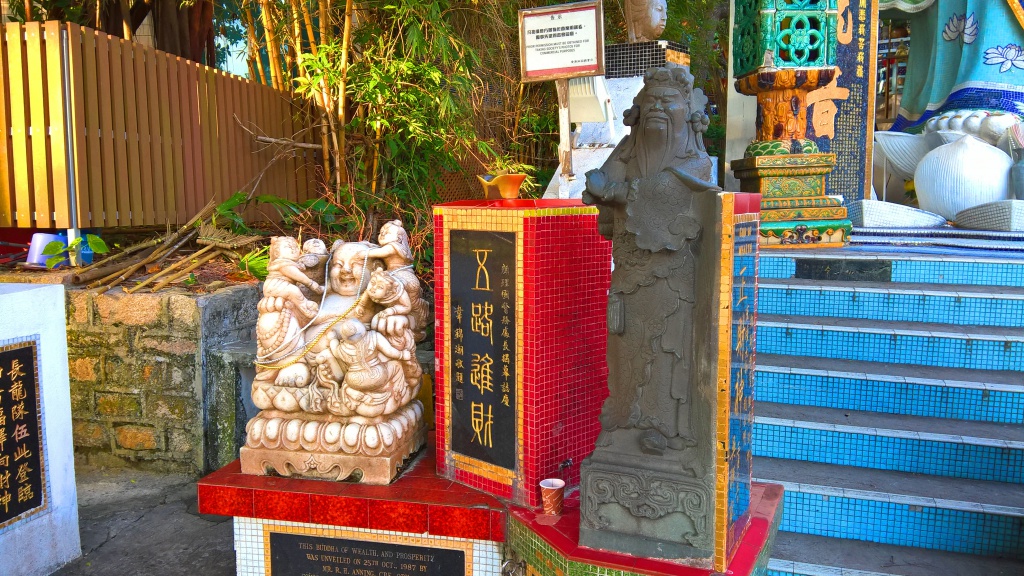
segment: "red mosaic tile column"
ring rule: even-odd
[[[579,483],[579,463],[593,448],[599,429],[597,417],[607,393],[605,310],[610,277],[611,245],[597,233],[597,211],[576,201],[466,201],[435,207],[436,356],[435,405],[438,474],[525,506],[539,506],[538,482],[545,477],[559,477],[571,487]],[[504,241],[514,240],[514,254],[505,252],[506,260],[490,262],[489,272],[497,283],[509,277],[514,291],[514,368],[511,372],[515,426],[514,437],[495,437],[490,440],[512,444],[515,464],[502,466],[488,460],[488,451],[474,452],[479,458],[463,453],[475,450],[474,442],[486,443],[486,436],[473,429],[471,442],[453,436],[467,432],[465,402],[456,396],[475,394],[467,381],[474,376],[468,362],[493,353],[498,360],[501,349],[469,348],[470,319],[468,299],[477,304],[480,297],[466,291],[467,283],[481,283],[481,273],[466,273],[464,251],[475,246],[495,246],[488,256],[499,257]],[[509,276],[502,276],[500,264],[515,259]],[[461,321],[452,312],[461,307],[464,313]]]

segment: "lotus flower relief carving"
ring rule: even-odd
[[[979,28],[977,20],[973,12],[969,16],[965,14],[951,16],[944,27],[943,34],[943,39],[947,41],[955,41],[959,39],[962,45],[972,44],[977,39]]]
[[[1020,69],[1024,69],[1024,48],[1015,44],[1009,44],[1005,46],[996,46],[985,51],[985,56],[984,63],[988,65],[1000,65],[999,73],[1005,73],[1009,71],[1014,67]]]

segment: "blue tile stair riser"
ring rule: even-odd
[[[958,387],[938,384],[934,385],[883,380],[879,377],[859,378],[771,371],[768,367],[757,366],[755,392],[757,401],[905,415],[981,421],[1011,424],[1024,424],[1024,386],[1017,391],[985,389],[980,384],[976,387]]]
[[[807,324],[784,324],[758,321],[757,352],[761,354],[780,354],[919,365],[956,368],[1020,371],[1024,370],[1024,337],[1008,337],[1004,339],[984,339],[951,333],[923,335],[894,334],[866,329],[846,331]]]
[[[877,290],[846,290],[803,287],[795,288],[781,284],[771,284],[765,279],[758,288],[758,306],[760,314],[790,314],[794,312],[809,316],[840,317],[889,321],[947,323],[955,325],[1024,327],[1024,296],[1015,294],[1002,296],[996,291],[989,295],[959,294],[939,295],[932,293],[902,293]]]
[[[993,446],[924,439],[903,438],[876,434],[806,428],[790,425],[769,424],[759,417],[754,426],[754,455],[786,459],[953,477],[1014,483],[1024,483],[1024,447]]]
[[[770,278],[779,279],[792,278],[795,273],[795,262],[793,258],[779,257],[769,257],[762,254],[759,263],[758,278]]]
[[[904,504],[856,498],[829,496],[786,489],[786,505],[780,530],[809,534],[980,555],[994,555],[1024,559],[1024,531],[1020,530],[1021,517]]]
[[[875,572],[873,571],[850,570],[831,566],[810,564],[795,562],[772,560],[769,564],[763,576],[894,576],[890,573]]]
[[[920,278],[937,277],[934,283],[1004,286],[1024,286],[1024,264],[959,262],[951,261],[944,262],[924,261],[894,261],[892,282],[928,282]]]
[[[1024,287],[1024,263],[1015,262],[948,260],[932,259],[893,259],[890,280],[893,284],[906,283],[956,284],[989,286],[1007,286]],[[763,254],[760,259],[759,278],[766,279],[780,279],[793,278],[796,273],[796,258],[807,258],[811,255],[779,256]],[[864,254],[851,253],[849,257],[855,259],[865,258]],[[842,259],[840,257],[829,255],[824,258]]]

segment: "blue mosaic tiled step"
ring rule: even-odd
[[[1021,576],[1024,572],[1024,561],[901,546],[780,531],[775,538],[768,567],[768,576],[995,576]]]
[[[758,317],[757,354],[778,354],[945,367],[991,370],[1024,371],[1024,329],[968,326],[960,327],[942,324],[909,323],[840,318],[827,318],[803,316],[783,316],[764,314]]]
[[[907,416],[896,418],[883,414],[758,402],[755,408],[753,450],[755,455],[840,465],[1012,483],[1024,483],[1024,430],[1022,426]]]
[[[780,530],[789,532],[987,556],[998,556],[1024,561],[1024,492],[1015,485],[944,478],[929,478],[922,483],[916,475],[771,459],[756,458],[753,464],[754,476],[760,481],[782,484],[786,490],[786,504]]]
[[[758,309],[760,314],[790,314],[797,311],[802,315],[812,316],[839,317],[910,322],[939,322],[958,325],[1024,327],[1024,288],[1002,287],[995,289],[991,287],[853,282],[788,279],[784,280],[761,280],[758,287]]]
[[[925,283],[1024,287],[1024,260],[1018,257],[972,257],[969,252],[961,251],[958,255],[895,253],[890,250],[854,250],[844,249],[782,254],[766,250],[761,253],[758,274],[761,279],[780,279],[797,278],[827,280],[858,280],[863,281]]]
[[[1015,424],[1024,424],[1024,377],[1018,372],[985,371],[806,357],[758,354],[756,369],[757,381],[755,392],[757,401],[883,413]]]

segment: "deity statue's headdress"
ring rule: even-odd
[[[706,153],[702,136],[709,124],[709,119],[705,111],[709,99],[700,88],[693,88],[694,78],[687,67],[668,62],[664,67],[651,67],[644,74],[644,85],[633,101],[633,106],[624,112],[623,121],[625,126],[633,127],[639,122],[641,114],[641,106],[649,89],[663,87],[679,90],[681,97],[686,98],[689,92],[688,102],[690,113],[687,126],[673,127],[684,132],[684,144],[675,151],[678,158],[684,158]],[[627,161],[635,155],[633,148],[637,139],[634,128],[627,140],[629,144],[624,151],[623,160]]]

